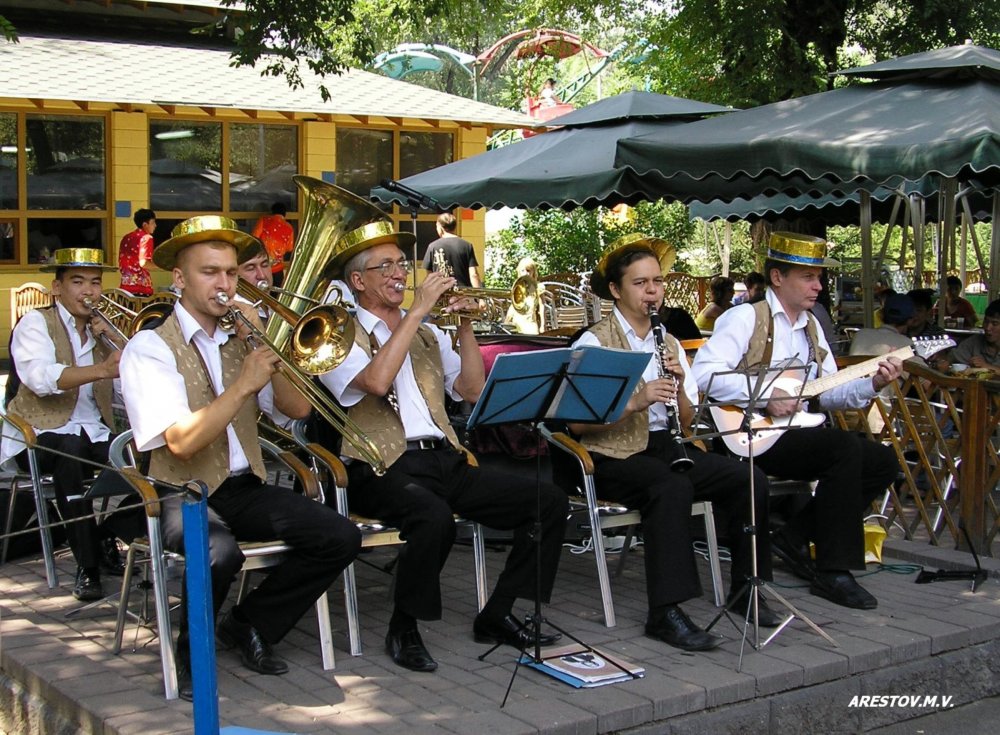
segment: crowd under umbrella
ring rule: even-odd
[[[541,209],[610,206],[648,199],[644,185],[629,169],[616,169],[613,164],[618,139],[669,129],[676,136],[680,128],[710,115],[732,112],[731,108],[647,92],[627,92],[592,104],[550,121],[548,125],[558,129],[403,179],[400,183],[432,200],[443,210],[459,207],[492,209],[502,207]],[[385,202],[407,203],[404,196],[376,186],[371,193],[373,198]]]
[[[973,184],[992,195],[990,218],[996,223],[1000,211],[1000,52],[966,44],[836,72],[856,79],[845,87],[686,125],[681,137],[658,131],[620,140],[614,166],[631,169],[646,185],[649,197],[665,196],[706,201],[697,191],[717,184],[723,201],[774,193],[775,182],[780,193],[791,196],[858,193],[862,234],[864,301],[870,307],[872,300],[871,192],[880,186],[894,188],[929,178],[936,184],[943,221],[954,223],[957,191]],[[1000,229],[993,227],[990,292],[993,299],[1000,288]],[[943,256],[953,241],[954,228],[944,227],[937,272],[943,273]]]

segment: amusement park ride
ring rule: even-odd
[[[568,113],[576,108],[570,102],[624,52],[624,44],[609,52],[583,40],[580,36],[563,30],[543,28],[516,32],[501,39],[476,57],[439,44],[402,44],[376,57],[373,69],[398,80],[420,72],[443,73],[456,68],[472,80],[474,98],[478,100],[482,81],[495,78],[508,60],[512,59],[529,62],[523,110],[531,117],[541,123]],[[556,88],[548,101],[535,92],[540,84],[534,77],[537,66],[544,59],[561,60],[581,54],[586,62],[585,70],[568,83]],[[520,133],[526,137],[535,134],[532,130],[525,130]]]

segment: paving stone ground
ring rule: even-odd
[[[286,677],[264,677],[244,669],[233,651],[218,651],[219,706],[222,723],[285,733],[415,733],[477,735],[537,733],[706,733],[865,732],[933,713],[936,707],[851,707],[853,697],[865,695],[939,695],[961,705],[1000,695],[1000,587],[996,562],[986,561],[993,575],[975,595],[964,582],[914,585],[915,571],[876,572],[862,581],[881,601],[877,611],[850,611],[809,595],[796,579],[777,569],[776,588],[838,641],[833,648],[797,620],[761,651],[746,650],[739,672],[740,632],[724,619],[718,629],[728,640],[711,653],[687,654],[644,636],[645,590],[641,549],[633,553],[622,576],[613,581],[618,624],[613,630],[604,627],[592,555],[564,552],[553,601],[543,612],[553,622],[578,637],[645,666],[645,679],[596,689],[576,690],[528,669],[517,672],[506,707],[499,707],[513,670],[514,650],[501,649],[479,662],[485,648],[471,640],[475,595],[471,548],[458,545],[444,570],[444,620],[421,624],[423,638],[441,666],[435,674],[412,673],[396,667],[381,649],[390,607],[391,577],[379,568],[392,560],[391,548],[364,554],[357,568],[365,653],[358,658],[347,654],[346,627],[339,587],[330,592],[337,658],[335,671],[322,672],[315,621],[311,611],[277,648],[292,668]],[[129,627],[122,655],[111,654],[115,611],[106,605],[67,619],[64,614],[78,605],[70,595],[72,563],[65,555],[59,562],[60,587],[49,590],[40,559],[23,560],[0,566],[0,732],[142,734],[192,732],[191,707],[185,702],[163,700],[157,647],[150,630]],[[703,626],[716,614],[707,585],[704,596],[683,606]],[[928,565],[965,565],[967,555],[937,549]],[[922,553],[923,545],[892,541],[886,550],[912,558]],[[495,548],[487,553],[491,581],[499,574],[505,552]],[[710,585],[707,564],[701,563],[702,579]],[[106,592],[113,592],[113,579],[105,580]]]

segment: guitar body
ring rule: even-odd
[[[821,426],[825,420],[825,415],[803,411],[784,417],[776,418],[757,413],[751,414],[750,424],[752,432],[749,438],[746,432],[741,430],[744,419],[744,411],[736,406],[710,406],[710,413],[719,432],[724,432],[721,437],[727,449],[735,455],[744,458],[749,457],[752,451],[754,456],[758,456],[768,450],[785,432],[796,428]]]

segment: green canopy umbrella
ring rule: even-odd
[[[645,185],[629,170],[613,167],[617,141],[623,137],[641,136],[660,130],[671,130],[676,137],[678,128],[710,114],[732,111],[728,108],[657,94],[630,92],[597,102],[551,121],[564,127],[522,141],[403,179],[400,183],[436,201],[441,209],[450,209],[459,206],[470,208],[563,208],[609,206],[647,199]],[[372,189],[372,197],[387,202],[406,203],[406,198],[380,187]]]

